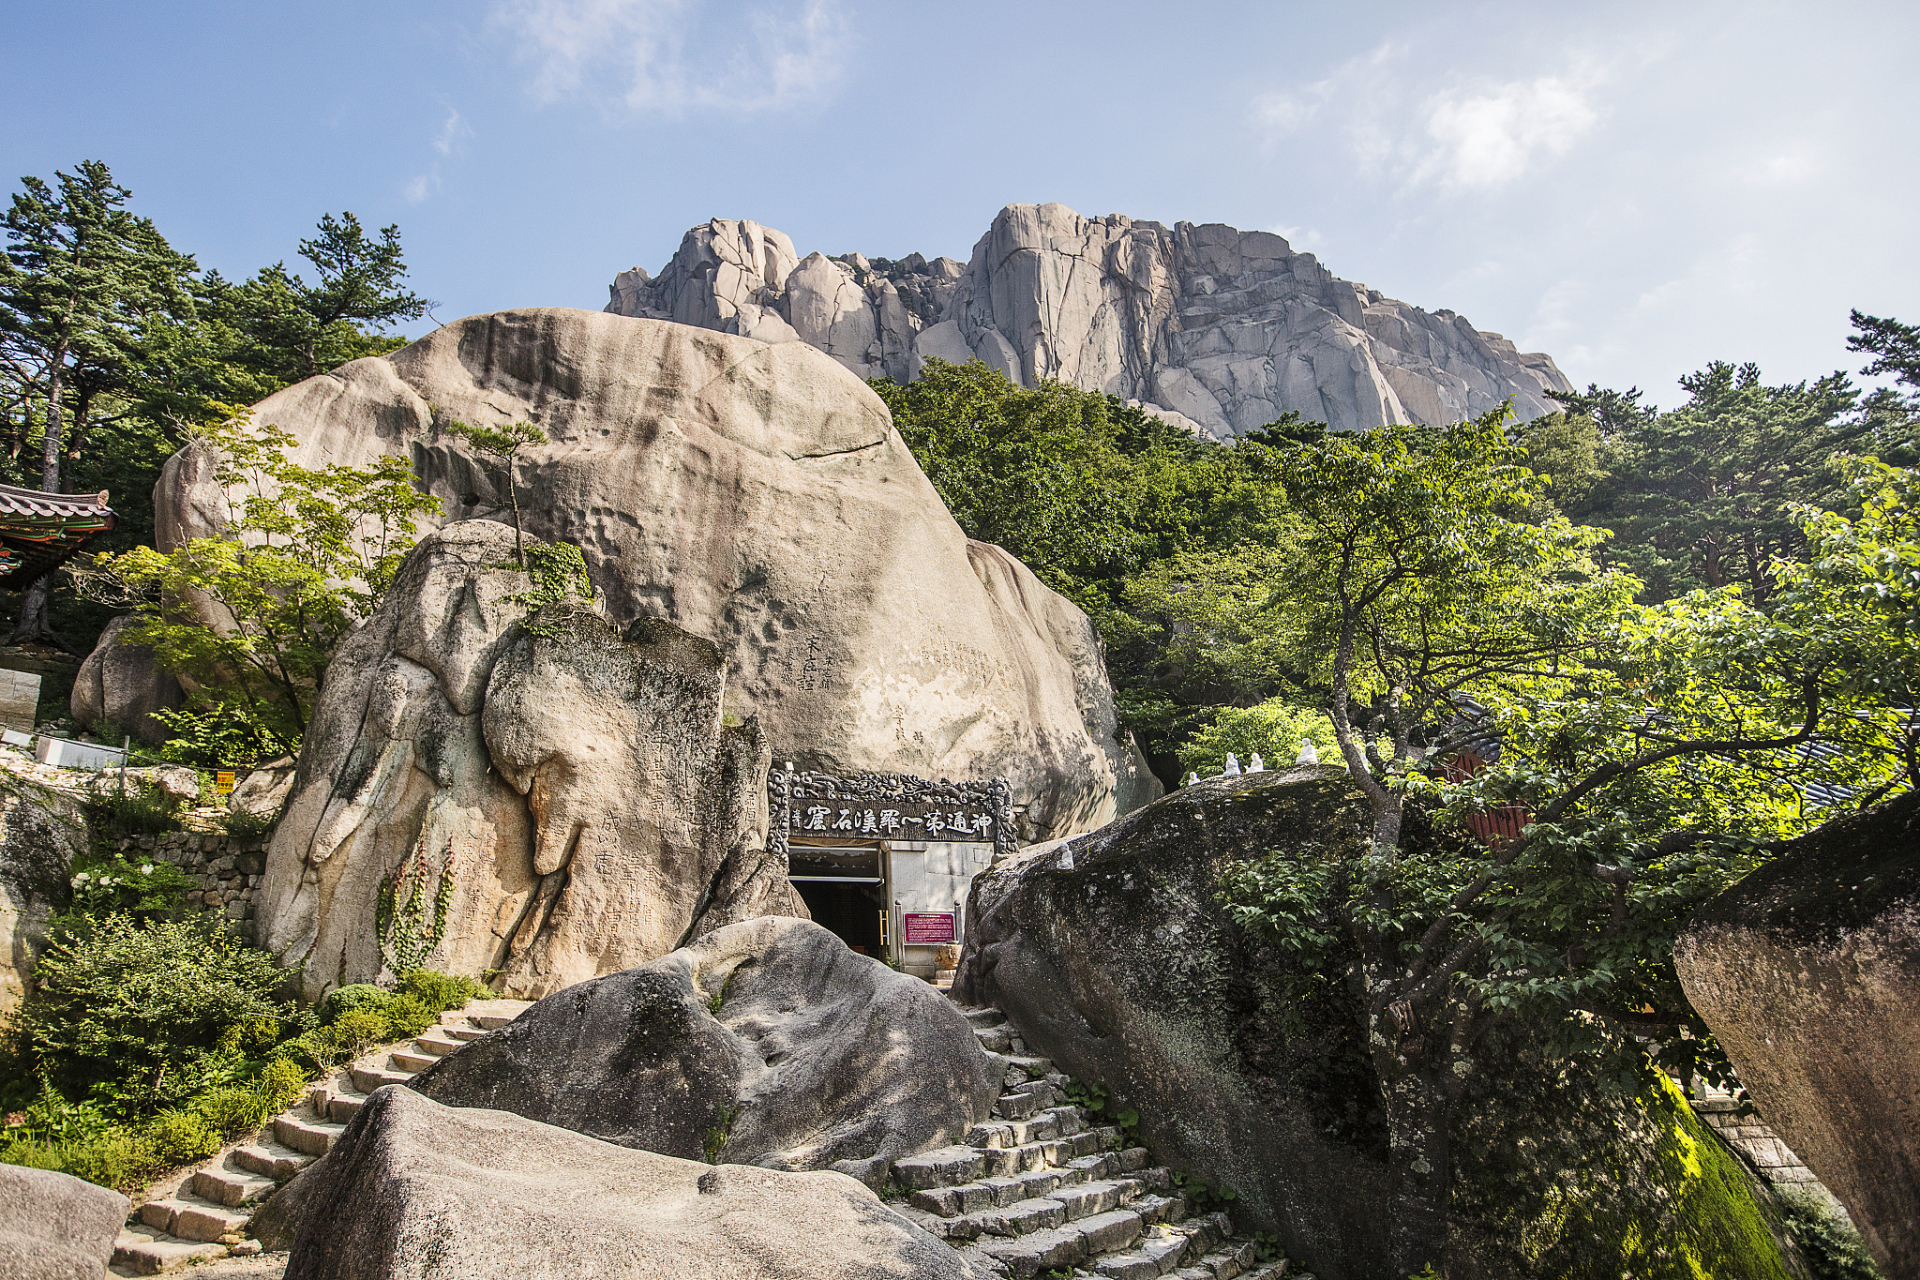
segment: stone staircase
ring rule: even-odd
[[[1145,1147],[1122,1148],[1119,1128],[1090,1125],[1084,1110],[1065,1101],[1066,1080],[1047,1059],[1032,1056],[999,1009],[965,1010],[983,1046],[1004,1073],[1004,1092],[993,1107],[996,1118],[975,1127],[964,1143],[899,1160],[892,1169],[893,1183],[907,1198],[894,1209],[957,1249],[980,1274],[1021,1280],[1040,1275],[1123,1280],[1229,1280],[1243,1275],[1251,1280],[1313,1280],[1282,1261],[1260,1263],[1255,1242],[1235,1238],[1226,1213],[1194,1213],[1168,1168],[1154,1166]]]
[[[140,1226],[124,1228],[116,1241],[111,1270],[119,1275],[152,1275],[223,1256],[259,1252],[259,1245],[246,1238],[254,1201],[324,1154],[375,1088],[404,1081],[464,1043],[507,1024],[531,1002],[488,999],[442,1015],[440,1024],[402,1047],[388,1046],[313,1083],[300,1104],[270,1121],[255,1137],[233,1146],[142,1204],[136,1212]]]

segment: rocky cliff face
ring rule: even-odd
[[[1721,1043],[1763,1115],[1845,1206],[1888,1280],[1920,1278],[1920,1036],[1920,795],[1910,795],[1815,831],[1702,907],[1675,946],[1676,969],[1689,998]]]
[[[752,222],[718,219],[691,230],[657,279],[638,267],[616,277],[607,310],[620,315],[667,319],[774,341],[811,343],[861,376],[911,380],[929,357],[961,363],[976,357],[1027,385],[1051,378],[1134,401],[1215,439],[1245,433],[1292,411],[1344,431],[1404,422],[1441,423],[1483,413],[1510,396],[1523,421],[1554,410],[1544,392],[1572,388],[1548,355],[1522,352],[1499,334],[1480,331],[1452,311],[1429,312],[1336,276],[1278,235],[1215,224],[1166,226],[1115,215],[1089,220],[1058,203],[1003,208],[964,266],[951,259],[799,256],[787,236]]]
[[[844,368],[801,342],[772,344],[683,325],[560,308],[481,315],[452,323],[391,356],[360,360],[286,389],[255,407],[255,419],[293,433],[299,464],[363,466],[382,454],[406,457],[452,519],[510,519],[501,473],[478,466],[445,427],[451,422],[537,421],[553,439],[522,452],[515,472],[528,535],[578,545],[615,630],[655,616],[716,644],[726,668],[727,711],[759,719],[775,759],[832,773],[895,772],[930,778],[1006,777],[1036,839],[1088,830],[1152,798],[1160,788],[1117,724],[1098,639],[1085,615],[1001,549],[967,540],[899,437],[880,398]],[[189,447],[170,460],[156,489],[156,537],[163,549],[221,528],[222,504],[205,451]],[[777,238],[760,236],[757,262],[787,260]]]
[[[1278,1234],[1287,1257],[1325,1280],[1360,1280],[1390,1274],[1381,1223],[1396,1210],[1380,1089],[1368,1061],[1352,950],[1340,943],[1310,963],[1239,927],[1219,900],[1229,864],[1275,854],[1308,863],[1364,857],[1371,824],[1364,798],[1338,768],[1307,766],[1186,786],[1099,831],[1005,857],[973,883],[955,998],[1002,1008],[1030,1048],[1079,1080],[1104,1084],[1113,1110],[1137,1109],[1140,1139],[1165,1163],[1236,1193],[1235,1220]],[[1447,1257],[1432,1260],[1442,1274],[1492,1280],[1684,1279],[1701,1275],[1786,1280],[1788,1273],[1763,1219],[1766,1196],[1668,1088],[1641,1101],[1619,1096],[1579,1059],[1544,1062],[1528,1027],[1498,1029],[1475,1056],[1482,1065],[1451,1125],[1455,1168]]]

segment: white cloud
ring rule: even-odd
[[[1423,91],[1421,65],[1412,45],[1391,41],[1335,67],[1330,75],[1303,87],[1257,94],[1250,102],[1251,123],[1269,142],[1308,133],[1310,126],[1337,137],[1361,174],[1411,187],[1432,184],[1454,190],[1491,189],[1530,175],[1542,161],[1564,154],[1602,119],[1596,91],[1606,77],[1599,69],[1578,58],[1566,73],[1506,83],[1472,82]]]
[[[1415,182],[1435,175],[1449,185],[1464,188],[1498,187],[1525,176],[1536,157],[1562,155],[1600,119],[1589,99],[1592,85],[1585,76],[1566,77],[1544,77],[1528,82],[1514,82],[1483,90],[1442,96],[1432,103],[1425,130],[1436,145],[1414,170]]]
[[[472,130],[456,108],[448,106],[446,115],[430,142],[433,150],[441,157],[450,157],[458,153],[465,139],[472,136]],[[403,196],[409,204],[419,205],[440,189],[440,162],[437,158],[428,166],[427,170],[411,178],[403,187]]]
[[[851,49],[849,27],[836,0],[772,0],[753,8],[711,5],[705,0],[498,0],[495,17],[525,42],[523,52],[537,65],[529,90],[542,100],[584,97],[641,111],[677,114],[695,108],[746,116],[787,107],[827,94],[839,79]]]

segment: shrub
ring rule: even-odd
[[[137,1111],[176,1102],[191,1091],[227,1082],[239,1065],[220,1042],[253,1021],[291,1022],[294,1013],[272,997],[284,976],[268,956],[204,920],[139,920],[119,911],[96,920],[84,919],[58,931],[35,968],[36,989],[17,1012],[19,1042],[35,1071],[72,1094],[105,1084],[116,1089],[119,1109]]]
[[[176,866],[164,861],[149,860],[136,862],[117,856],[88,860],[73,872],[71,879],[74,911],[94,917],[123,912],[142,917],[175,913],[184,902],[186,893],[196,886],[193,878]]]
[[[85,807],[90,829],[98,833],[123,834],[153,834],[175,829],[178,825],[178,803],[165,791],[144,782],[123,794],[115,789],[110,789],[88,801]]]
[[[271,832],[279,816],[279,809],[263,815],[244,808],[229,811],[224,820],[224,829],[229,836],[250,840],[264,836]]]
[[[197,1108],[177,1108],[159,1112],[147,1126],[146,1136],[157,1159],[167,1164],[178,1164],[203,1159],[219,1150],[223,1141],[221,1132],[207,1115]]]
[[[409,1039],[421,1035],[437,1023],[440,1010],[431,1007],[413,995],[401,994],[395,996],[384,1011],[388,1033],[385,1038],[389,1040]]]
[[[416,996],[436,1013],[463,1008],[469,1000],[488,997],[493,994],[491,990],[472,977],[451,975],[428,969],[415,969],[402,974],[397,987],[399,993]]]
[[[381,1009],[391,997],[388,992],[375,985],[366,983],[357,983],[338,988],[326,994],[320,1002],[319,1016],[322,1026],[331,1026],[344,1014],[353,1010],[366,1008]]]

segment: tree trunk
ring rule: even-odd
[[[41,488],[49,492],[59,492],[62,433],[62,410],[64,351],[58,349],[49,365]],[[71,653],[71,649],[52,632],[48,621],[49,575],[42,575],[24,591],[20,612],[9,643],[40,640],[49,641]]]
[[[1388,1124],[1391,1166],[1397,1179],[1389,1201],[1387,1226],[1389,1273],[1396,1280],[1419,1273],[1428,1266],[1443,1274],[1452,1174],[1449,1123],[1454,1091],[1429,1078],[1426,1062],[1429,1050],[1406,1044],[1407,1031],[1389,1007],[1369,1017],[1369,1039]],[[1448,1055],[1442,1052],[1431,1054],[1444,1060]]]

